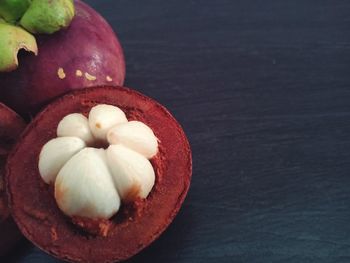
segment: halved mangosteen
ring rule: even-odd
[[[8,251],[20,238],[20,233],[18,229],[10,216],[10,212],[8,207],[5,189],[4,174],[5,162],[8,154],[11,148],[20,134],[24,130],[26,123],[17,114],[6,106],[0,102],[0,234],[0,255]]]
[[[179,210],[189,189],[192,167],[190,147],[182,128],[165,108],[153,100],[133,90],[119,87],[97,87],[72,92],[49,105],[31,122],[8,159],[7,168],[7,188],[13,216],[23,234],[36,245],[48,253],[61,259],[76,262],[116,262],[129,258],[150,244],[167,228]]]

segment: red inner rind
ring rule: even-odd
[[[181,127],[165,108],[153,100],[130,89],[117,87],[97,87],[74,92],[54,102],[38,115],[27,128],[17,145],[9,157],[7,169],[7,174],[9,201],[13,216],[25,236],[42,249],[55,256],[65,260],[77,262],[113,262],[127,259],[147,246],[161,234],[171,222],[179,210],[187,193],[190,183],[192,168],[191,154],[189,144]],[[56,136],[56,128],[60,120],[68,114],[76,112],[87,113],[95,104],[110,104],[120,107],[126,114],[129,120],[140,120],[150,126],[160,141],[160,152],[152,161],[156,174],[156,183],[149,197],[145,201],[141,201],[131,207],[124,207],[118,215],[112,219],[112,224],[107,237],[89,235],[72,224],[70,220],[58,209],[50,189],[41,179],[37,168],[38,158],[41,148],[45,143]]]

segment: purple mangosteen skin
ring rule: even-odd
[[[11,107],[22,115],[27,116],[30,114],[34,115],[41,107],[45,105],[53,99],[64,94],[73,89],[103,85],[112,85],[123,86],[125,75],[125,62],[122,48],[115,34],[109,24],[105,21],[103,17],[86,4],[81,1],[75,1],[76,14],[72,22],[69,27],[51,35],[36,35],[37,39],[39,51],[38,56],[27,52],[21,52],[19,56],[19,68],[13,72],[7,73],[0,73],[0,101]]]

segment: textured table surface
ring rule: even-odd
[[[194,168],[191,188],[182,210],[167,231],[151,246],[128,262],[132,263],[149,262],[187,263],[208,262],[350,262],[350,15],[350,1],[260,0],[247,1],[211,0],[89,0],[88,2],[106,17],[118,34],[125,50],[127,62],[127,86],[132,87],[159,101],[167,107],[181,123],[190,140],[193,151]],[[59,262],[25,242],[0,262]]]

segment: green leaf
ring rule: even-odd
[[[28,8],[31,2],[31,0],[0,0],[0,16],[4,18],[7,22],[12,23],[14,23],[20,19]]]
[[[74,16],[75,12],[74,4],[72,0],[33,0],[31,5],[25,13],[20,21],[20,23],[23,27],[29,31],[34,34],[39,33],[51,34],[63,28],[68,27],[72,20]]]
[[[37,56],[38,51],[37,44],[34,36],[29,33],[20,27],[15,26],[4,22],[0,22],[0,72],[8,72],[14,70],[18,67],[18,60],[17,55],[19,50],[22,49],[32,52]]]

